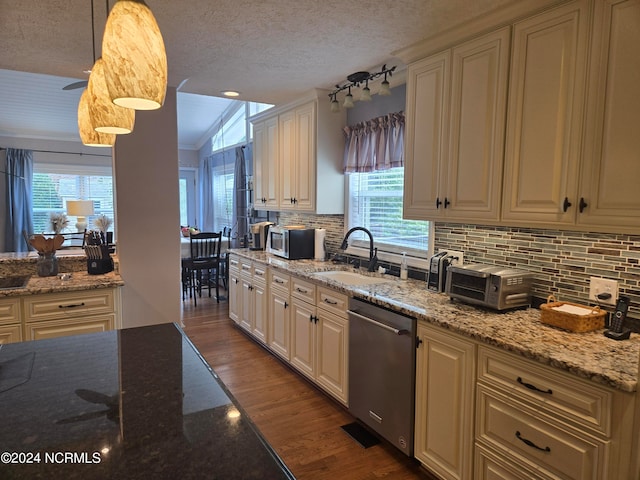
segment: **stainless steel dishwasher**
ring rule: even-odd
[[[361,300],[352,298],[349,303],[349,412],[359,420],[409,456],[413,455],[414,409],[416,341],[416,319],[386,309]]]

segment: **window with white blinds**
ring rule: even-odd
[[[111,168],[98,166],[59,165],[47,163],[34,163],[33,186],[33,210],[34,232],[51,232],[50,220],[50,212],[66,213],[66,200],[94,200],[94,215],[87,218],[87,228],[93,228],[93,221],[97,215],[104,214],[114,220],[114,204],[112,174]],[[69,217],[69,225],[65,231],[70,232],[75,231],[75,217]],[[110,230],[114,229],[112,224]]]
[[[429,248],[429,222],[408,220],[402,219],[403,201],[404,167],[365,173],[348,173],[348,228],[362,226],[370,230],[373,235],[376,247],[381,251],[386,251],[396,253],[406,251],[408,255],[424,257]],[[354,232],[350,238],[350,244],[368,248],[369,242],[368,238],[363,232]]]
[[[230,227],[232,223],[233,193],[234,181],[233,164],[225,167],[219,167],[214,169],[213,180],[214,216],[214,231],[222,231],[225,226]]]

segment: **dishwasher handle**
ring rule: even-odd
[[[384,324],[365,316],[351,310],[348,310],[348,314],[365,321],[370,323],[381,328],[392,332],[397,335],[407,335],[411,332],[406,329],[397,329]]]

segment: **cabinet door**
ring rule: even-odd
[[[237,323],[239,323],[242,313],[241,314],[240,277],[238,270],[230,269],[229,274],[228,292],[229,300],[229,317]]]
[[[279,173],[278,154],[278,122],[277,118],[273,118],[254,125],[254,179],[255,199],[254,204],[256,209],[269,210],[274,209],[278,204],[278,177]]]
[[[268,301],[266,283],[257,281],[254,278],[253,289],[253,298],[254,320],[252,333],[254,337],[262,343],[266,343],[267,333]]]
[[[578,223],[602,229],[633,233],[640,233],[640,196],[637,191],[640,184],[640,136],[637,131],[640,120],[640,96],[637,91],[640,77],[640,56],[638,48],[640,44],[640,0],[604,0],[597,3],[593,50],[589,85],[587,123],[585,138],[583,177],[581,196],[586,205],[578,215]]]
[[[475,355],[473,343],[425,325],[418,325],[418,337],[421,342],[417,350],[416,367],[416,380],[415,457],[444,479],[465,479],[472,478],[474,389],[475,377],[474,373]]]
[[[295,114],[296,174],[295,180],[296,184],[294,203],[297,210],[306,211],[313,211],[315,207],[316,169],[316,146],[315,142],[316,136],[316,111],[315,102],[312,102],[296,109]]]
[[[279,115],[278,120],[279,147],[278,147],[281,170],[279,191],[280,193],[279,200],[280,210],[291,210],[295,209],[294,203],[296,183],[296,162],[297,164],[295,139],[296,133],[296,118],[295,111],[289,111]]]
[[[317,311],[318,321],[316,325],[317,333],[317,342],[316,379],[317,383],[343,403],[348,405],[348,320],[331,313],[326,312],[319,308]]]
[[[302,373],[311,378],[315,378],[315,355],[316,333],[315,323],[316,315],[316,307],[298,299],[292,297],[291,308],[291,339],[290,358],[291,364],[295,367]]]
[[[280,189],[280,210],[288,210],[313,211],[315,204],[315,187],[316,183],[315,166],[316,159],[315,152],[315,103],[311,102],[295,109],[281,114],[278,121],[279,139],[279,149],[281,166]]]
[[[252,333],[253,329],[254,305],[253,304],[253,287],[251,277],[242,274],[240,277],[240,303],[241,305],[239,313],[241,313],[239,325],[247,331]]]
[[[403,214],[404,218],[422,220],[437,217],[442,208],[439,192],[441,188],[443,159],[446,158],[446,143],[448,124],[448,114],[450,79],[450,67],[451,55],[448,51],[430,57],[410,65],[407,70],[407,88],[405,142],[405,165]]]
[[[588,49],[589,15],[587,2],[579,1],[560,7],[515,24],[508,107],[503,205],[502,219],[517,222],[564,225],[574,224],[577,201],[578,164],[580,159],[581,135],[586,73],[586,54]]]
[[[290,322],[290,315],[289,294],[280,291],[279,289],[271,288],[269,292],[269,324],[268,343],[273,352],[279,355],[288,361],[290,358],[290,338],[289,334]]]
[[[451,113],[446,168],[446,187],[440,195],[446,198],[444,211],[448,219],[476,219],[499,220],[502,183],[502,173],[504,153],[505,119],[509,52],[510,28],[504,28],[452,49]]]

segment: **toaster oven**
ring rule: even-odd
[[[460,266],[453,265],[448,267],[445,292],[453,299],[498,310],[504,310],[531,305],[531,290],[533,275],[525,270],[489,265],[475,264]]]

